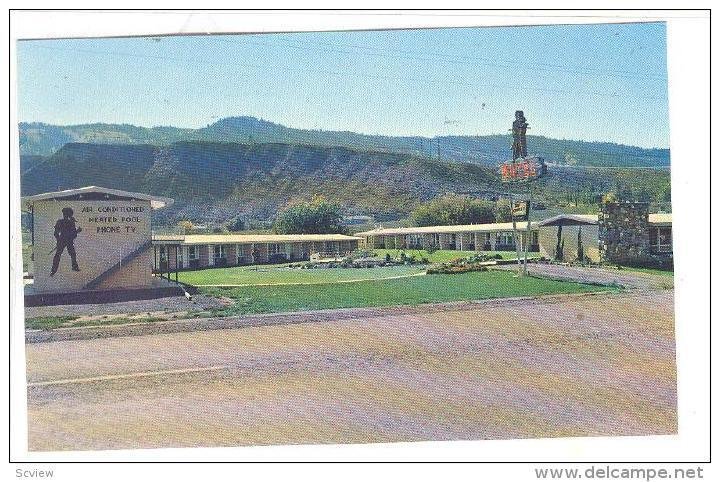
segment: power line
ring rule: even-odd
[[[460,85],[467,87],[528,91],[533,91],[551,93],[561,93],[579,95],[589,95],[614,98],[621,98],[621,94],[613,93],[605,93],[597,91],[573,91],[565,89],[557,89],[534,87],[517,87],[505,84],[477,84],[454,80],[436,80],[413,77],[393,77],[374,74],[350,74],[343,72],[321,69],[298,68],[286,67],[274,65],[270,67],[256,64],[234,62],[230,64],[192,59],[130,53],[124,52],[108,51],[54,47],[41,45],[35,45],[35,47],[49,50],[85,53],[95,55],[106,55],[137,58],[144,58],[156,60],[169,60],[179,62],[185,62],[209,65],[226,65],[241,66],[258,69],[265,71],[280,70],[303,73],[312,72],[329,75],[354,78],[359,77],[365,77],[380,80],[403,81],[445,85],[449,84]],[[633,96],[632,99],[651,99],[658,100],[663,98],[656,96]]]
[[[312,50],[325,50],[348,54],[359,53],[345,50],[338,50],[337,47],[364,50],[368,52],[358,52],[364,55],[370,55],[428,61],[434,58],[442,62],[456,64],[473,66],[478,65],[484,65],[517,70],[518,60],[490,59],[481,57],[430,53],[422,53],[410,50],[353,45],[349,44],[333,44],[313,41],[313,45],[302,41],[278,38],[277,40],[287,43],[293,48]],[[578,67],[574,69],[570,69],[563,65],[535,62],[527,62],[523,60],[522,62],[525,67],[531,67],[535,70],[570,73],[584,75],[609,76],[627,78],[653,78],[657,80],[666,80],[667,76],[660,74],[650,74],[641,72],[601,69],[590,67]],[[259,45],[278,45],[271,42],[263,42],[253,41],[243,38],[243,43],[247,43]],[[229,39],[213,39],[221,42],[237,44]],[[398,52],[407,55],[397,56],[387,52]],[[327,48],[316,47],[321,45]]]

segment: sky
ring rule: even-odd
[[[18,41],[18,112],[20,121],[65,125],[97,122],[199,128],[225,117],[247,115],[298,128],[351,131],[387,135],[482,135],[508,132],[516,110],[523,110],[530,126],[529,134],[568,139],[614,142],[645,147],[669,147],[665,23],[623,24],[441,29],[103,39],[30,40]]]

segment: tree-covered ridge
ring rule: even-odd
[[[297,129],[255,118],[243,116],[226,118],[199,129],[184,129],[172,127],[141,127],[125,124],[93,124],[58,126],[40,123],[19,123],[21,154],[47,156],[56,152],[69,143],[124,144],[136,145],[145,144],[164,146],[183,141],[226,142],[250,144],[270,143],[310,145],[324,147],[340,147],[368,151],[395,153],[448,161],[467,162],[493,166],[509,158],[511,139],[509,135],[453,136],[424,137],[416,136],[391,136],[369,135],[345,131],[332,131]],[[669,149],[647,149],[610,143],[554,139],[538,136],[527,136],[530,153],[544,157],[550,163],[572,166],[625,167],[668,167],[670,163]]]
[[[446,162],[404,154],[307,145],[192,142],[178,142],[165,146],[139,145],[67,144],[53,155],[39,160],[34,158],[31,166],[22,173],[21,186],[24,195],[94,185],[172,197],[177,201],[171,208],[158,211],[156,215],[173,220],[209,221],[226,223],[230,220],[271,220],[282,206],[322,195],[330,202],[340,204],[344,215],[372,215],[378,220],[405,218],[422,203],[450,193],[469,195],[474,198],[494,201],[507,194],[508,188],[500,183],[497,169],[470,163]],[[659,202],[670,202],[670,178],[668,170],[615,168],[606,169],[551,167],[549,175],[534,186],[533,200],[551,207],[565,208],[597,205],[602,195],[610,191],[618,192],[623,198]]]

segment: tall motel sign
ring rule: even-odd
[[[518,276],[527,276],[528,252],[529,243],[526,243],[523,257],[521,253],[520,233],[518,231],[517,221],[526,220],[526,235],[529,239],[531,228],[531,222],[530,215],[532,199],[532,186],[533,182],[547,174],[547,167],[542,158],[537,156],[528,156],[527,150],[526,133],[529,126],[525,119],[523,111],[516,111],[511,131],[513,136],[512,153],[512,159],[501,164],[499,168],[502,183],[506,184],[511,192],[511,186],[527,186],[527,195],[509,193],[511,216],[517,256],[518,268]]]

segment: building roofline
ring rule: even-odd
[[[461,225],[444,225],[415,227],[381,228],[356,233],[356,236],[368,237],[373,236],[419,234],[440,234],[463,233],[482,232],[505,231],[512,230],[512,222],[496,223]],[[590,214],[561,214],[539,221],[531,221],[531,229],[546,226],[556,226],[558,222],[565,220],[570,221],[565,225],[598,225],[598,215]],[[662,225],[672,225],[672,213],[649,214],[649,224],[657,226]],[[517,221],[518,230],[525,230],[527,226],[526,221]]]
[[[649,223],[656,226],[672,226],[672,213],[650,213],[649,216]]]
[[[416,227],[394,228],[379,228],[374,230],[356,233],[357,236],[390,235],[415,234],[431,234],[436,233],[443,234],[479,232],[505,231],[512,230],[512,222],[494,223],[481,224],[459,225],[445,225]],[[523,230],[527,228],[527,221],[518,221],[516,225],[518,229]],[[537,222],[531,221],[531,229],[537,228]]]
[[[172,205],[175,200],[167,197],[155,196],[142,193],[132,192],[108,188],[96,186],[86,186],[79,188],[71,189],[60,191],[43,193],[22,197],[22,204],[32,204],[38,201],[92,193],[100,193],[117,196],[130,198],[138,200],[150,201],[151,209],[158,209]]]
[[[548,218],[538,222],[538,226],[557,226],[562,225],[566,226],[589,225],[598,225],[598,215],[589,215],[567,214],[560,214],[555,216]]]
[[[152,239],[153,243],[162,244],[176,244],[191,245],[196,244],[200,245],[205,244],[236,244],[259,243],[307,242],[340,241],[361,241],[363,238],[356,236],[351,236],[339,234],[286,234],[282,235],[278,234],[191,234],[187,235],[154,235]]]

